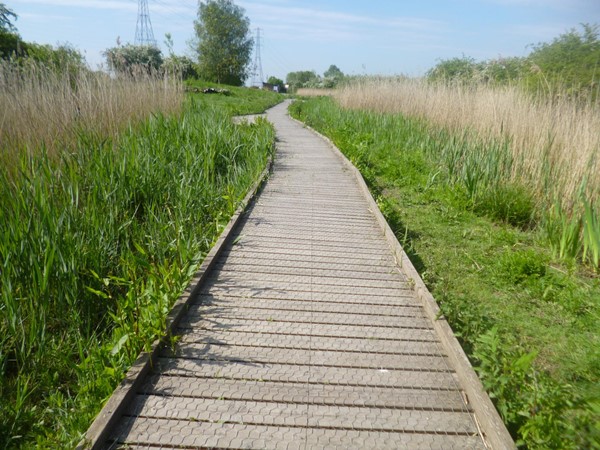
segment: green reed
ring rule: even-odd
[[[233,125],[229,113],[191,99],[178,117],[155,116],[115,138],[81,131],[73,148],[65,148],[57,158],[40,151],[21,156],[17,171],[0,168],[0,290],[3,298],[0,304],[0,449],[36,446],[62,448],[75,444],[141,349],[147,348],[164,330],[166,314],[240,201],[263,170],[275,137],[268,123]]]

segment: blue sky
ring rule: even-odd
[[[441,58],[465,55],[478,59],[525,55],[529,44],[547,41],[582,23],[600,23],[600,0],[373,0],[369,1],[347,0],[237,0],[236,4],[244,8],[253,28],[261,27],[263,37],[261,55],[265,77],[272,75],[282,78],[290,71],[311,70],[322,73],[333,63],[347,74],[421,75]],[[138,0],[1,0],[19,15],[16,25],[24,40],[53,44],[69,42],[84,53],[93,68],[103,62],[101,51],[115,45],[118,37],[124,43],[134,41]],[[165,52],[164,34],[172,33],[176,54],[189,53],[187,42],[193,37],[193,22],[197,13],[198,0],[148,0],[154,35]]]

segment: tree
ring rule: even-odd
[[[563,91],[576,96],[593,94],[598,85],[600,70],[600,29],[599,25],[582,24],[582,32],[572,29],[556,38],[550,43],[542,43],[532,46],[533,50],[528,57],[534,68],[530,78],[536,77],[541,79],[538,83],[552,90]]]
[[[268,80],[267,81],[268,84],[270,84],[274,86],[281,86],[284,84],[283,80],[280,79],[274,76],[270,76]]]
[[[433,68],[427,72],[427,78],[431,81],[458,82],[468,84],[476,80],[476,75],[480,74],[481,70],[481,66],[473,58],[462,55],[464,56],[460,58],[456,57],[449,59],[442,60]]]
[[[12,21],[17,19],[17,15],[13,11],[6,7],[5,3],[0,3],[0,58],[8,58],[15,55],[19,56],[23,54],[25,50],[22,41],[13,24]]]
[[[164,61],[162,65],[162,70],[166,73],[177,76],[185,80],[198,77],[196,65],[193,60],[186,56],[180,56],[173,54],[171,56],[167,57]]]
[[[0,29],[0,58],[9,58],[15,56],[22,56],[26,54],[27,50],[27,44],[22,41],[18,33],[14,32],[7,31]]]
[[[486,82],[495,85],[505,85],[517,82],[523,79],[524,75],[530,70],[531,65],[527,58],[521,57],[502,57],[487,61],[482,64],[482,73],[480,78]]]
[[[0,3],[0,31],[9,32],[16,32],[16,29],[11,21],[17,19],[17,15],[13,11],[6,7],[5,3]],[[11,19],[12,16],[12,20]]]
[[[129,44],[124,46],[119,46],[107,49],[104,53],[109,69],[117,74],[133,76],[150,74],[159,70],[163,62],[162,53],[156,46],[138,46]]]
[[[472,58],[465,56],[442,60],[426,73],[429,81],[439,81],[450,82],[466,85],[481,83],[496,85],[504,85],[516,83],[533,93],[554,96],[566,95],[573,98],[589,99],[597,99],[600,94],[599,82],[600,78],[600,25],[581,24],[581,31],[572,29],[560,35],[551,42],[531,45],[532,50],[528,56],[501,58],[478,62]]]
[[[337,79],[341,79],[344,77],[344,73],[335,65],[330,65],[330,66],[324,73],[324,77]]]
[[[177,76],[185,80],[188,79],[197,77],[197,70],[196,65],[189,57],[176,55],[174,51],[174,42],[171,34],[166,32],[164,43],[168,50],[169,56],[163,61],[162,68],[163,71],[168,74]]]
[[[44,66],[57,72],[63,72],[68,70],[74,72],[86,69],[86,64],[84,56],[74,47],[70,43],[61,44],[56,47],[46,44],[45,45],[33,43],[27,43],[27,57],[32,60],[42,64]]]
[[[335,65],[331,65],[324,73],[324,79],[323,83],[325,88],[332,88],[337,86],[339,82],[343,80],[344,76],[343,72]]]
[[[87,69],[84,57],[78,50],[68,43],[61,44],[56,47],[23,41],[17,31],[11,20],[16,20],[17,16],[14,12],[6,7],[4,3],[0,3],[0,58],[10,58],[23,67],[30,65],[34,65],[38,68],[42,67],[53,72],[74,74]]]
[[[236,6],[232,0],[210,0],[199,4],[198,18],[194,23],[197,40],[196,50],[198,57],[200,75],[208,81],[233,85],[242,85],[247,78],[253,44],[253,40],[250,31],[250,23],[243,8]]]
[[[286,91],[284,81],[274,76],[270,76],[267,81],[267,84],[273,86],[276,91],[277,92],[281,93],[285,93]]]
[[[320,81],[319,76],[313,71],[298,71],[296,72],[291,72],[286,75],[286,80],[290,87],[291,91],[295,91],[299,88],[308,87],[315,87]]]

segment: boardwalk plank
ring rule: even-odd
[[[276,128],[279,142],[274,171],[257,200],[243,216],[243,220],[178,325],[179,338],[173,347],[165,348],[105,446],[148,449],[169,448],[396,448],[485,449],[470,407],[441,342],[411,284],[398,269],[395,258],[354,177],[324,141],[285,116],[285,104],[271,110],[268,115]]]

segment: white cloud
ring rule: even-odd
[[[385,18],[373,16],[347,13],[337,11],[302,7],[285,0],[258,3],[258,2],[243,1],[237,2],[242,6],[254,24],[265,28],[278,39],[282,39],[290,41],[307,40],[317,40],[322,42],[343,41],[355,41],[367,39],[374,34],[387,34],[389,38],[412,39],[426,39],[433,34],[437,34],[445,29],[445,24],[441,21],[411,17],[395,17]]]

